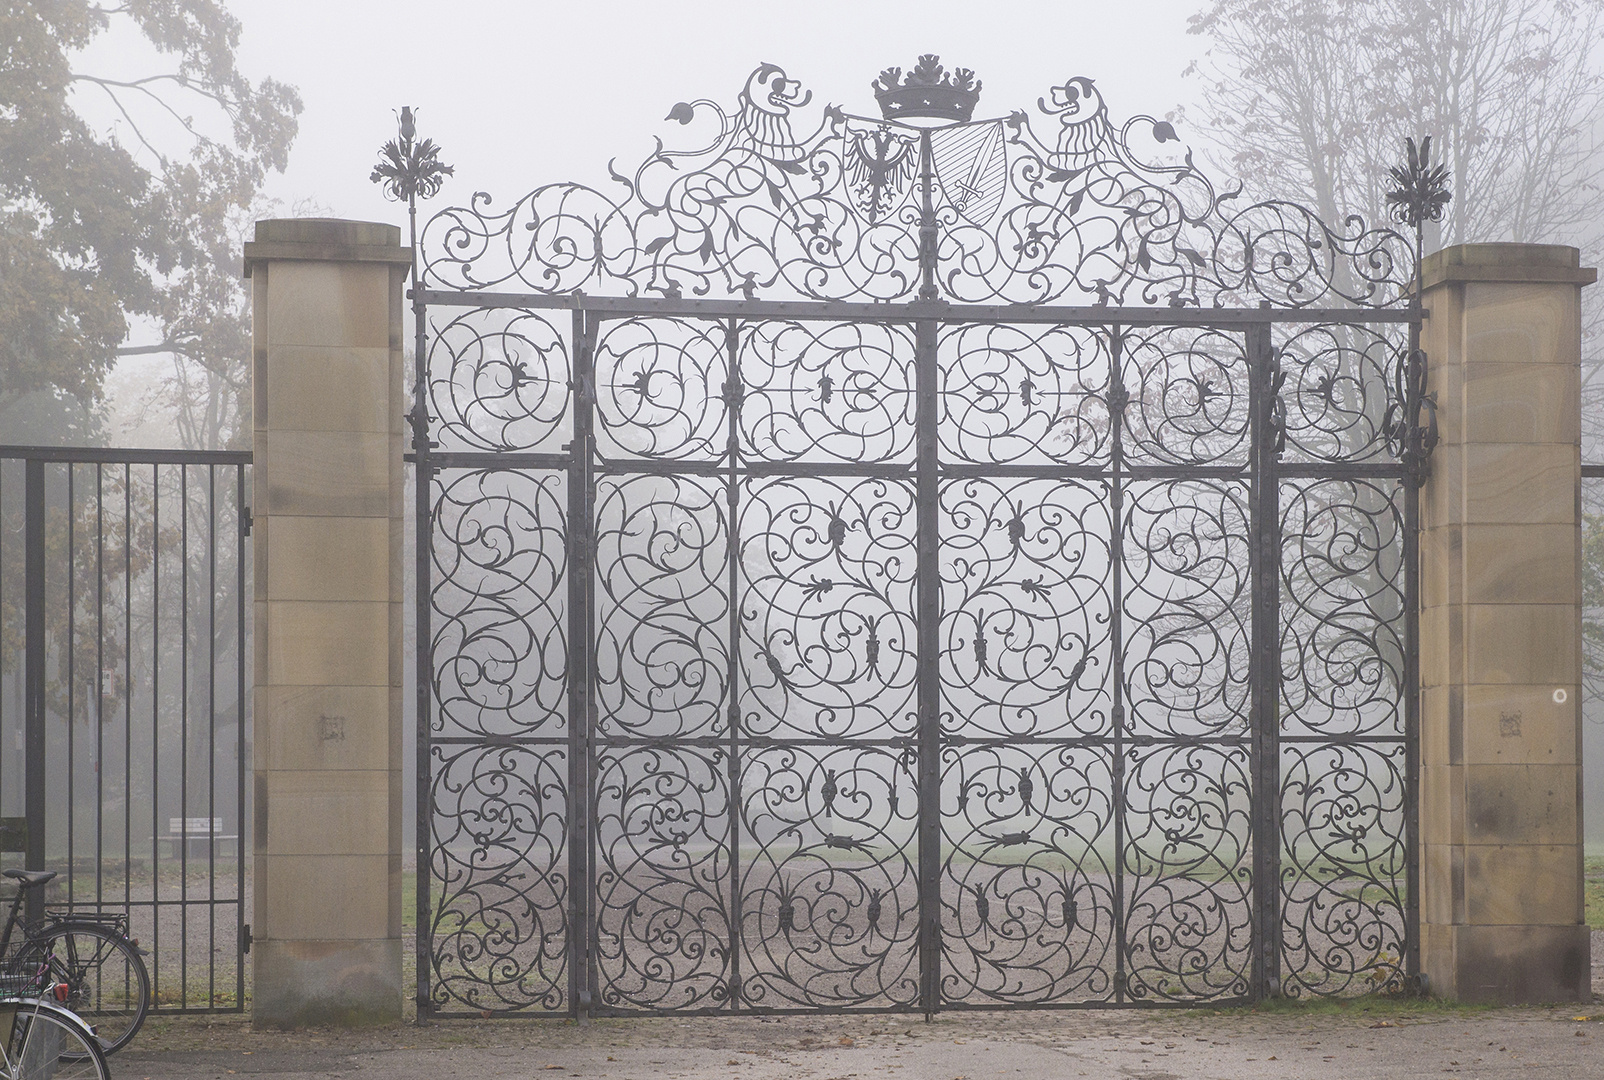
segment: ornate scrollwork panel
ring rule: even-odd
[[[498,308],[469,308],[431,312],[427,386],[428,404],[436,424],[430,429],[442,449],[505,452],[555,452],[571,435],[571,344],[566,333],[557,328],[567,322],[548,312]]]
[[[600,1001],[604,1007],[631,1011],[720,1007],[726,1003],[730,957],[729,878],[730,873],[728,759],[724,750],[660,745],[602,750],[594,766],[595,832],[595,918]]]
[[[740,716],[744,733],[756,735],[822,737],[910,735],[916,727],[914,491],[910,482],[879,479],[793,477],[744,480],[740,500]]]
[[[1281,657],[1282,732],[1296,735],[1404,737],[1405,665],[1403,567],[1403,489],[1397,480],[1328,480],[1281,484]]]
[[[1082,327],[1024,324],[962,323],[945,326],[938,341],[940,452],[944,461],[984,464],[1106,464],[1110,455],[1109,382],[1110,366],[1108,338],[1104,331]]]
[[[604,322],[595,347],[596,416],[597,448],[603,457],[632,457],[706,459],[722,457],[726,448],[726,387],[728,368],[722,325],[715,321],[653,317]]]
[[[1070,737],[1108,732],[1112,694],[1108,660],[1111,650],[1110,522],[1105,485],[1099,482],[968,479],[948,482],[941,488],[941,639],[942,727],[965,737]]]
[[[1034,744],[949,747],[942,755],[942,1000],[951,1003],[1094,1001],[1111,999],[1115,985],[1114,817],[1112,769],[1107,750]]]
[[[919,989],[916,821],[920,802],[916,786],[917,760],[914,750],[841,744],[779,745],[746,751],[742,763],[741,825],[750,853],[742,856],[742,1002],[754,1007],[895,1007],[917,1002]]]
[[[563,474],[518,470],[444,470],[434,482],[431,607],[433,614],[433,693],[436,708],[431,731],[437,736],[560,735],[566,731],[568,694],[566,522],[567,479]]]
[[[1124,852],[1127,992],[1135,1000],[1173,1000],[1247,996],[1253,937],[1250,760],[1246,747],[1226,745],[1155,745],[1129,751],[1123,789],[1127,840]]]
[[[1338,462],[1381,461],[1390,456],[1386,428],[1389,406],[1394,402],[1393,371],[1408,346],[1407,326],[1399,324],[1371,324],[1344,323],[1277,327],[1274,342],[1285,379],[1280,394],[1280,408],[1284,416],[1285,460]]]
[[[728,641],[728,525],[723,488],[718,481],[694,477],[640,474],[598,477],[595,502],[595,696],[599,734],[684,738],[725,732],[731,647]]]
[[[430,855],[430,954],[423,961],[432,968],[431,1002],[438,1008],[560,1010],[567,1007],[568,892],[567,865],[567,756],[562,744],[519,746],[437,746],[432,749],[430,793],[434,808]]]
[[[907,326],[866,322],[810,322],[762,321],[742,324],[740,348],[741,401],[740,428],[743,453],[759,461],[831,462],[906,462],[911,458],[914,440],[913,353],[912,331]]]
[[[1409,798],[1406,745],[1402,742],[1351,744],[1284,743],[1281,788],[1282,988],[1290,996],[1398,992],[1406,988],[1406,919],[1409,870],[1404,824]]]
[[[1131,729],[1138,734],[1188,737],[1246,733],[1248,720],[1251,595],[1248,550],[1249,525],[1248,490],[1242,482],[1196,480],[1133,483],[1126,493],[1123,563],[1127,581],[1121,601],[1125,618],[1123,649]]]
[[[1246,464],[1249,451],[1250,388],[1244,338],[1240,333],[1194,328],[1160,328],[1132,331],[1125,336],[1121,372],[1126,456],[1131,464]]]

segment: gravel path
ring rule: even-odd
[[[262,1080],[314,1077],[475,1078],[482,1080],[555,1076],[615,1080],[842,1080],[880,1076],[900,1080],[1035,1080],[1115,1077],[1136,1080],[1354,1080],[1431,1075],[1495,1078],[1549,1076],[1579,1079],[1604,1075],[1604,1008],[1461,1010],[1430,1004],[1251,1011],[1106,1011],[944,1014],[928,1025],[918,1019],[864,1016],[779,1018],[610,1020],[593,1022],[459,1021],[349,1033],[318,1030],[291,1034],[252,1031],[247,1021],[157,1020],[134,1048],[112,1059],[118,1078],[252,1077]]]

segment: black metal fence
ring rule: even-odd
[[[0,447],[0,809],[20,850],[4,857],[60,874],[36,907],[130,911],[133,934],[149,952],[155,1009],[176,1011],[242,1010],[246,997],[248,807],[244,784],[249,746],[249,453]]]

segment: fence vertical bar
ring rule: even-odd
[[[208,576],[207,605],[208,658],[206,679],[208,742],[207,765],[207,815],[210,822],[216,822],[216,770],[217,766],[216,711],[216,662],[217,562],[216,465],[207,464],[207,560]],[[216,839],[207,842],[208,979],[207,1009],[216,1006]]]
[[[1252,609],[1249,665],[1251,754],[1253,879],[1254,939],[1250,996],[1255,1001],[1278,994],[1281,943],[1280,840],[1280,520],[1276,468],[1280,430],[1277,412],[1279,380],[1268,321],[1247,328],[1245,343],[1250,385],[1249,552]]]
[[[104,563],[105,548],[104,527],[104,464],[98,462],[94,464],[95,486],[95,529],[96,541],[95,560],[96,666],[94,725],[95,731],[95,757],[94,761],[96,796],[95,841],[95,905],[97,912],[102,910],[104,902],[104,716],[106,697],[104,681],[105,616]],[[124,865],[125,876],[127,860],[125,852]]]
[[[74,525],[76,516],[75,465],[70,461],[65,463],[67,512],[65,523],[66,633],[66,757],[66,868],[67,904],[70,910],[75,902],[76,763],[75,715],[77,703],[75,692],[76,676],[76,577],[74,556],[76,540]]]
[[[45,724],[46,702],[46,595],[45,462],[31,457],[25,461],[25,634],[24,795],[27,826],[25,865],[30,870],[44,870],[46,855],[46,739]],[[44,900],[41,890],[34,889],[27,894],[26,913],[29,921],[43,918]]]
[[[188,935],[190,906],[189,897],[189,739],[190,656],[189,641],[189,508],[188,464],[179,464],[179,544],[180,548],[178,624],[180,643],[179,678],[179,747],[180,873],[179,907],[180,917],[180,1002],[187,1007],[189,1000]]]
[[[236,865],[236,976],[235,1011],[243,1011],[245,999],[245,953],[248,947],[247,939],[245,874],[246,814],[246,679],[245,558],[250,518],[246,500],[245,465],[236,465],[236,483],[235,504],[239,527],[235,551],[236,589],[236,783],[236,812],[239,818],[236,843],[237,860]]]

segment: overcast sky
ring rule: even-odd
[[[288,172],[269,184],[269,194],[285,200],[312,199],[338,216],[401,222],[404,216],[367,181],[379,145],[394,133],[394,111],[406,103],[419,109],[420,132],[438,140],[457,172],[436,203],[464,202],[474,189],[489,190],[502,205],[541,183],[568,179],[602,183],[609,156],[633,164],[650,152],[654,134],[671,141],[681,129],[663,120],[674,102],[702,97],[731,105],[749,73],[761,62],[776,63],[814,92],[814,104],[835,103],[860,113],[874,110],[869,82],[886,66],[912,67],[920,53],[937,52],[948,67],[971,67],[984,84],[979,113],[993,116],[1033,105],[1052,86],[1078,74],[1095,78],[1115,118],[1142,113],[1163,115],[1189,98],[1194,84],[1180,74],[1204,43],[1185,33],[1187,18],[1205,6],[1204,0],[1130,0],[1124,4],[1078,0],[895,0],[818,0],[777,4],[768,0],[570,0],[461,0],[454,4],[405,0],[226,0],[244,26],[239,60],[250,78],[271,76],[299,87],[306,106]]]

